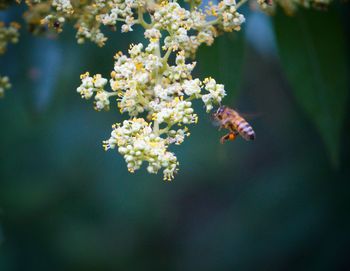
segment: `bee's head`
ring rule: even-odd
[[[221,117],[224,112],[226,108],[227,107],[223,105],[219,107],[217,111],[216,109],[216,115]]]
[[[221,106],[217,109],[216,113],[214,113],[215,118],[222,120],[220,119],[222,119],[222,115],[226,107],[225,106]]]

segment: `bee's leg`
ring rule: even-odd
[[[224,128],[225,129],[230,129],[229,124],[231,123],[230,120],[225,120],[227,121],[223,121],[219,128],[219,131]]]
[[[221,137],[220,141],[222,145],[223,143],[224,145],[225,141],[229,140],[232,141],[237,137],[237,134],[234,132],[231,132],[227,134],[222,137]]]

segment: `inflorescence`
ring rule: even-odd
[[[239,31],[246,18],[239,12],[240,7],[248,1],[223,0],[215,3],[210,2],[205,7],[200,0],[188,0],[185,7],[174,1],[136,0],[54,0],[50,1],[26,0],[26,5],[30,8],[24,15],[32,33],[42,33],[43,26],[58,33],[62,31],[64,24],[72,20],[77,31],[76,36],[79,44],[89,40],[102,47],[107,40],[100,27],[107,26],[114,31],[120,25],[121,32],[131,32],[137,25],[143,28],[147,44],[131,44],[127,55],[119,51],[114,57],[114,67],[108,79],[99,74],[91,76],[88,72],[81,75],[81,85],[76,89],[83,99],[94,99],[94,107],[97,111],[106,110],[115,107],[128,116],[124,122],[113,124],[110,138],[104,141],[103,145],[106,150],[115,149],[124,156],[129,172],[137,171],[145,162],[149,173],[163,172],[164,180],[172,180],[178,169],[179,163],[174,153],[168,150],[171,144],[180,145],[190,133],[188,125],[197,123],[198,117],[192,106],[193,100],[201,100],[209,113],[215,105],[219,105],[226,94],[223,84],[219,84],[211,77],[203,79],[193,78],[192,72],[197,63],[192,60],[201,44],[211,45],[216,37],[224,32]],[[328,4],[329,0],[280,0],[276,1],[266,0],[255,0],[254,3],[262,9],[271,12],[278,3],[290,14],[294,13],[298,5],[307,6]],[[0,54],[9,42],[16,42],[18,38],[18,24],[11,24],[9,28],[0,24]],[[7,77],[0,77],[0,96],[10,85]]]

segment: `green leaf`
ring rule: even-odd
[[[340,138],[345,112],[348,85],[347,76],[348,74],[347,59],[344,35],[339,13],[331,9],[326,12],[308,10],[300,10],[294,17],[287,17],[280,9],[274,19],[274,23],[277,41],[281,62],[287,77],[293,89],[296,100],[315,124],[324,142],[329,153],[332,164],[337,167],[339,159]]]
[[[241,77],[243,68],[244,52],[244,39],[243,34],[234,32],[235,33],[226,33],[215,40],[214,44],[211,46],[201,46],[197,54],[197,63],[200,77],[212,77],[219,83],[224,84],[227,95],[224,100],[224,104],[230,104],[238,92],[241,81]]]

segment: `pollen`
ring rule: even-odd
[[[119,89],[120,85],[118,82],[119,81],[113,81],[112,86],[111,86],[113,90],[115,90]]]
[[[115,54],[114,58],[117,59],[124,54],[120,51],[119,51]]]
[[[143,64],[139,62],[135,64],[136,70],[139,71],[143,68]]]
[[[83,79],[89,77],[89,72],[87,72],[85,73],[80,75],[80,79],[82,80]]]
[[[169,2],[167,1],[162,1],[160,5],[162,7],[163,7],[167,6]]]

